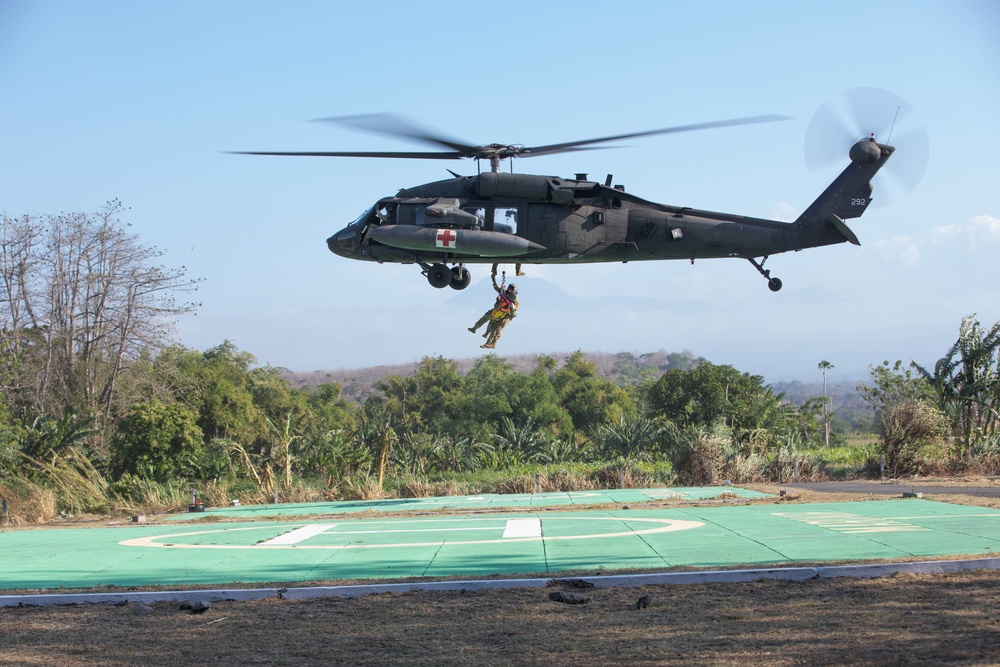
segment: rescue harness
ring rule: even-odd
[[[489,315],[492,320],[499,320],[503,319],[512,313],[513,309],[513,300],[507,297],[505,288],[506,282],[506,272],[502,272],[502,280],[500,288],[494,308]]]

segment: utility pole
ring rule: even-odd
[[[818,364],[818,368],[823,372],[823,413],[825,440],[825,446],[829,448],[830,432],[830,423],[829,418],[830,414],[829,405],[829,400],[827,394],[827,370],[834,368],[834,365],[824,359]]]

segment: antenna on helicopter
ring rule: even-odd
[[[888,136],[885,143],[890,144],[892,133],[900,112],[901,106],[897,106],[897,108],[890,129]]]

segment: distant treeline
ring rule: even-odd
[[[637,354],[630,353],[579,352],[596,370],[598,376],[620,386],[631,387],[656,379],[668,369],[687,370],[707,360],[687,350],[677,352],[660,351]],[[282,375],[294,387],[306,387],[335,382],[341,384],[343,398],[355,404],[363,404],[367,398],[377,393],[376,384],[389,375],[408,375],[417,369],[419,361],[406,364],[382,365],[360,368],[304,372],[282,369]],[[830,382],[826,388],[837,432],[872,432],[874,428],[874,413],[859,391],[857,381]],[[773,390],[782,395],[785,401],[800,405],[823,394],[822,382],[785,381],[772,383]],[[538,355],[501,355],[502,359],[518,372],[529,372],[537,362]],[[465,375],[472,369],[478,357],[454,360],[460,375]],[[561,365],[572,353],[551,353],[546,355]]]

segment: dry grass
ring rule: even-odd
[[[550,589],[500,590],[472,592],[429,592],[293,601],[272,599],[248,603],[218,602],[200,616],[179,609],[177,603],[158,603],[147,609],[131,605],[0,609],[0,664],[82,666],[211,664],[226,665],[352,665],[358,667],[393,665],[680,665],[1000,665],[1000,571],[977,571],[940,575],[905,575],[873,580],[844,579],[574,590],[592,599],[588,604],[569,605],[549,600]],[[797,503],[861,499],[857,494],[804,493]],[[998,500],[950,495],[948,501],[997,507]],[[652,599],[648,609],[636,609],[636,600],[646,594]]]
[[[264,665],[514,665],[824,665],[995,664],[1000,662],[1000,572],[980,571],[936,576],[908,575],[876,580],[824,580],[584,590],[589,604],[567,605],[549,600],[550,589],[487,591],[466,594],[441,592],[295,601],[270,600],[248,603],[216,603],[201,616],[179,610],[177,603],[158,603],[148,610],[128,605],[0,610],[0,662],[6,665],[180,665],[187,664]],[[636,601],[643,594],[651,597],[650,607],[637,610]]]

